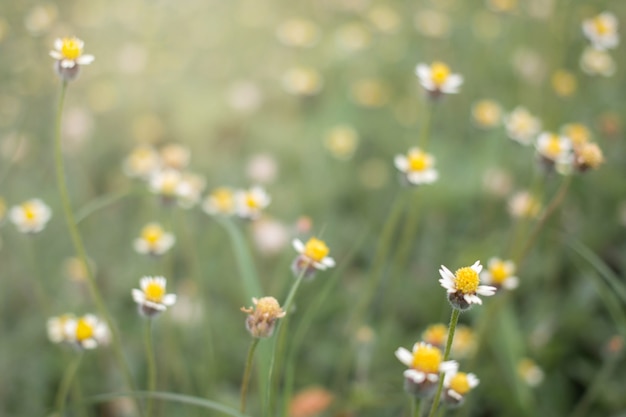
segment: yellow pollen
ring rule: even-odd
[[[142,238],[150,244],[155,244],[159,242],[162,238],[164,234],[163,229],[157,224],[150,224],[145,227],[142,231]]]
[[[457,270],[455,274],[455,286],[457,290],[464,294],[475,294],[477,289],[479,285],[479,275],[470,267],[465,267]]]
[[[37,216],[36,208],[34,204],[30,203],[24,203],[22,206],[23,213],[26,220],[30,222],[36,220]]]
[[[557,157],[561,152],[562,151],[560,139],[557,135],[552,135],[550,138],[549,142],[546,144],[545,148],[545,152],[548,156],[553,157]]]
[[[146,287],[144,291],[145,297],[148,301],[156,302],[157,303],[161,302],[165,294],[165,288],[159,284],[155,282],[150,282]]]
[[[599,35],[606,35],[610,33],[610,28],[609,26],[601,16],[600,16],[593,18],[593,23],[598,34]]]
[[[450,69],[446,64],[439,62],[434,62],[431,67],[431,77],[433,82],[437,87],[441,87],[447,80],[451,73]]]
[[[498,284],[500,284],[509,276],[505,262],[499,261],[493,264],[489,269],[492,276],[493,281]]]
[[[449,387],[456,392],[461,395],[465,395],[471,388],[467,376],[467,374],[462,372],[458,372],[450,379]]]
[[[420,371],[426,373],[439,373],[439,367],[442,361],[443,357],[441,350],[435,347],[424,346],[417,348],[417,350],[413,355],[412,368]]]
[[[409,153],[408,157],[409,169],[411,171],[422,171],[426,170],[429,166],[428,155],[420,150],[416,150]]]
[[[63,38],[62,41],[61,51],[60,51],[64,58],[70,60],[74,60],[80,57],[82,53],[81,43],[78,39],[74,38]]]
[[[76,339],[80,342],[89,339],[93,337],[94,331],[93,327],[86,320],[82,318],[78,320],[76,327],[75,334]]]
[[[276,317],[282,314],[282,310],[278,302],[275,298],[271,297],[263,297],[257,301],[256,306],[256,311],[261,314],[270,317]]]
[[[254,195],[255,194],[248,192],[250,193],[246,193],[246,204],[249,208],[254,209],[259,209],[260,207],[259,201],[257,199]]]
[[[307,242],[304,249],[304,255],[310,259],[316,262],[320,262],[329,254],[329,249],[326,245],[324,241],[314,238],[310,238]]]
[[[224,212],[228,212],[232,211],[234,205],[233,196],[232,192],[226,188],[219,188],[212,193],[212,197],[216,205],[220,211]]]

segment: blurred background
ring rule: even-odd
[[[606,281],[611,276],[623,285],[626,248],[626,175],[623,127],[626,56],[621,46],[606,53],[615,69],[609,77],[580,64],[588,44],[581,30],[582,21],[608,9],[622,22],[626,6],[621,0],[431,0],[427,1],[337,0],[126,1],[108,0],[43,2],[26,0],[0,4],[0,265],[0,416],[40,416],[50,412],[60,380],[74,352],[47,341],[46,319],[57,314],[95,312],[69,238],[54,180],[53,150],[55,113],[60,87],[49,53],[57,37],[78,36],[95,59],[68,88],[62,126],[70,194],[103,297],[122,335],[122,346],[141,388],[146,375],[141,322],[129,293],[143,275],[165,275],[179,302],[159,319],[155,337],[159,372],[158,389],[211,399],[236,407],[246,351],[250,342],[239,307],[250,305],[227,231],[199,208],[164,207],[143,181],[125,175],[122,164],[138,145],[149,145],[159,151],[174,143],[189,150],[189,169],[204,180],[203,196],[217,187],[262,185],[273,199],[261,218],[253,222],[233,220],[249,248],[264,292],[283,301],[293,280],[291,239],[322,235],[339,266],[300,286],[287,344],[294,365],[278,397],[285,409],[298,391],[319,409],[291,404],[289,416],[408,416],[408,401],[403,390],[403,366],[392,354],[400,346],[411,348],[429,324],[448,322],[450,310],[437,280],[440,264],[453,269],[497,256],[522,244],[534,220],[515,220],[509,213],[509,197],[539,181],[538,196],[546,206],[561,185],[561,175],[542,176],[532,149],[510,141],[501,120],[520,105],[542,120],[544,130],[557,131],[568,123],[582,123],[604,151],[606,162],[599,170],[576,176],[562,205],[544,227],[519,270],[520,285],[497,309],[475,308],[460,317],[465,326],[486,323],[479,350],[463,363],[482,380],[463,407],[449,414],[478,416],[569,415],[588,394],[585,416],[626,416],[621,336],[625,334],[624,301]],[[432,115],[428,151],[435,156],[440,179],[432,185],[409,189],[401,185],[392,159],[417,144],[427,113]],[[122,390],[123,383],[110,351],[106,347],[87,353],[77,376],[83,397]],[[466,79],[459,93],[430,104],[414,73],[417,63],[444,62]],[[53,219],[39,235],[23,235],[8,221],[5,210],[35,196],[50,205]],[[156,220],[176,235],[176,246],[161,258],[149,258],[132,250],[143,225]],[[114,416],[135,415],[127,397],[69,410],[68,415]],[[384,262],[372,271],[388,217],[397,204],[403,207]],[[159,415],[206,416],[206,410],[159,401]],[[250,415],[257,415],[262,401],[254,378],[249,399]],[[481,100],[490,100],[489,112],[472,111]],[[36,297],[34,285],[41,285],[46,302]]]

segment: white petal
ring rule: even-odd
[[[481,272],[483,267],[482,266],[480,263],[480,261],[476,261],[471,267],[477,274],[481,274],[479,273]]]
[[[411,366],[413,360],[413,356],[411,352],[410,352],[406,349],[402,347],[400,347],[395,351],[395,355],[400,362],[407,366]]]
[[[454,373],[458,372],[459,364],[454,360],[450,360],[448,361],[442,362],[439,367],[439,371],[447,374],[450,373]]]
[[[132,296],[134,301],[139,304],[143,304],[145,301],[145,297],[144,293],[140,290],[136,289],[132,289]]]
[[[439,379],[439,375],[437,374],[427,374],[425,378],[432,382],[437,382]]]
[[[299,253],[303,253],[305,248],[305,246],[303,242],[298,239],[294,239],[292,242],[292,244],[295,250]]]
[[[72,60],[64,59],[63,58],[60,62],[60,66],[63,68],[67,68],[70,69],[76,66],[76,62]]]
[[[86,349],[94,349],[97,347],[97,343],[96,340],[92,339],[88,339],[84,340],[80,343],[83,348]]]
[[[87,65],[92,63],[95,59],[96,58],[92,55],[83,55],[76,59],[76,62],[81,65]]]
[[[429,80],[431,77],[431,70],[429,66],[425,64],[418,64],[416,68],[415,72],[418,77],[422,80]]]
[[[403,372],[404,377],[405,377],[418,384],[423,383],[426,378],[426,374],[422,372],[418,371],[414,369],[408,369]]]
[[[476,293],[485,296],[490,296],[494,294],[497,290],[497,288],[493,286],[483,285],[481,285],[477,287]]]
[[[396,155],[394,159],[394,164],[396,168],[402,172],[406,172],[408,169],[408,162],[407,158],[403,155]]]
[[[512,290],[518,287],[519,283],[519,279],[515,276],[511,276],[506,279],[503,283],[503,287],[508,290]]]
[[[162,303],[167,306],[171,306],[174,305],[177,299],[177,296],[174,294],[166,294],[163,298]]]
[[[441,265],[441,267],[439,271],[441,277],[447,280],[451,280],[453,283],[455,279],[455,276],[448,268],[443,265]]]
[[[57,60],[61,60],[63,59],[63,55],[60,52],[56,51],[50,51],[49,54],[51,57]]]
[[[322,264],[326,266],[331,268],[335,266],[336,265],[334,259],[330,257],[326,257],[322,260]]]
[[[149,250],[149,248],[147,244],[143,239],[139,238],[138,238],[134,240],[133,245],[135,251],[141,254],[146,254]]]
[[[54,48],[59,51],[62,49],[63,45],[63,40],[60,38],[56,38],[54,42]]]
[[[468,383],[471,388],[475,388],[479,383],[480,382],[476,375],[472,373],[468,373],[467,375],[467,379]]]

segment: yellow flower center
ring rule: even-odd
[[[176,192],[176,187],[177,189],[179,182],[179,178],[176,176],[172,175],[164,178],[164,179],[161,186],[161,192],[166,195],[174,195]]]
[[[444,324],[440,324],[430,326],[424,331],[423,338],[425,342],[429,343],[434,345],[441,346],[445,343],[447,336],[448,329]]]
[[[572,142],[575,146],[581,145],[588,142],[591,135],[587,127],[581,124],[572,124],[567,127],[564,132],[566,136],[570,138]]]
[[[493,264],[489,269],[492,276],[493,281],[498,284],[500,284],[509,276],[505,262],[499,261]]]
[[[458,372],[450,379],[449,387],[456,392],[461,395],[465,395],[471,388],[467,376],[467,374],[462,372]]]
[[[70,60],[74,60],[80,57],[82,53],[81,43],[78,39],[74,38],[63,38],[62,41],[61,51],[60,51],[64,58]]]
[[[314,238],[308,240],[305,246],[304,253],[305,256],[316,262],[320,262],[329,254],[329,249],[326,245],[324,241]]]
[[[428,154],[420,150],[416,150],[418,151],[413,151],[409,153],[408,157],[409,169],[411,171],[422,171],[426,170],[429,166]]]
[[[457,270],[455,274],[455,285],[456,289],[464,294],[475,294],[477,289],[479,285],[479,274],[470,267],[465,267]]]
[[[155,282],[150,282],[146,287],[144,291],[145,297],[148,301],[156,302],[157,303],[161,302],[165,294],[165,288],[159,284]]]
[[[78,320],[76,327],[75,334],[77,341],[81,342],[88,339],[93,338],[94,330],[91,324],[86,321],[86,320],[82,318]]]
[[[599,35],[605,35],[609,34],[611,29],[604,19],[600,16],[594,18],[593,23],[598,34]]]
[[[145,227],[142,232],[142,238],[150,244],[155,244],[159,242],[162,238],[164,234],[163,228],[156,224],[152,224]]]
[[[253,193],[247,193],[246,196],[245,202],[248,207],[252,209],[257,209],[261,208],[260,202],[258,200]]]
[[[560,138],[556,135],[551,135],[551,136],[548,142],[545,147],[544,151],[546,155],[552,157],[556,157],[560,154],[562,150]]]
[[[431,67],[431,77],[433,82],[437,87],[441,87],[447,80],[451,73],[450,69],[446,64],[439,62],[434,62]]]
[[[24,203],[23,205],[22,203],[22,208],[24,216],[27,222],[32,222],[36,220],[37,218],[37,212],[36,207],[34,204],[30,203]]]
[[[441,350],[435,347],[430,346],[423,346],[419,347],[413,355],[412,367],[415,369],[425,373],[439,373],[439,367],[442,361],[443,357]]]
[[[232,192],[226,188],[219,188],[212,193],[212,197],[215,204],[220,211],[224,212],[228,212],[232,211],[234,205],[233,196]]]
[[[257,301],[256,306],[256,311],[261,314],[270,317],[276,317],[282,314],[282,310],[277,300],[273,297],[263,297]]]

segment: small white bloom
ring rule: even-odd
[[[400,346],[394,353],[397,359],[409,368],[403,372],[405,379],[405,389],[410,393],[414,395],[423,397],[428,396],[436,389],[436,384],[439,379],[440,372],[449,372],[458,370],[458,363],[455,361],[443,361],[443,353],[439,348],[423,342],[419,342],[413,345],[412,352]]]
[[[20,232],[33,234],[42,231],[51,217],[51,209],[41,200],[36,198],[27,201],[17,206],[12,207],[9,213],[9,217],[12,223],[14,223]]]
[[[591,76],[600,75],[606,77],[612,76],[616,70],[616,66],[612,57],[605,51],[596,49],[592,47],[589,47],[584,50],[580,60],[580,67],[586,74]]]
[[[170,233],[165,232],[159,223],[149,223],[142,229],[139,237],[134,240],[134,248],[139,254],[161,255],[168,251],[175,243],[175,237]]]
[[[593,45],[594,48],[599,50],[612,49],[616,47],[619,43],[619,37],[617,32],[618,28],[618,21],[614,14],[609,12],[604,12],[592,18],[584,20],[582,26],[583,32]]]
[[[529,111],[523,107],[517,107],[506,117],[504,122],[508,136],[513,140],[523,145],[530,145],[535,137],[539,132],[541,128],[541,121],[537,118],[531,115]]]
[[[488,296],[495,294],[496,288],[492,286],[480,285],[480,272],[483,270],[480,261],[476,261],[472,266],[460,268],[453,274],[449,269],[442,265],[439,271],[441,278],[439,282],[443,288],[447,290],[449,300],[454,307],[461,310],[468,309],[473,304],[482,304],[482,300],[477,295]]]
[[[108,343],[110,334],[107,324],[94,315],[88,314],[77,319],[69,319],[65,324],[65,331],[70,342],[74,343],[78,347],[84,349],[93,349],[101,345]]]
[[[487,269],[481,272],[480,277],[483,282],[498,287],[502,287],[508,290],[515,289],[519,283],[519,279],[515,276],[514,276],[516,268],[514,263],[509,260],[505,261],[494,257],[488,261]]]
[[[271,200],[269,196],[262,187],[256,186],[248,190],[240,190],[235,193],[235,210],[238,216],[247,219],[254,220],[260,217],[262,210],[266,208],[270,204]]]
[[[572,146],[569,138],[550,132],[542,132],[537,139],[536,148],[537,152],[544,158],[552,162],[559,163],[564,163],[570,161],[572,154]]]
[[[428,91],[437,95],[442,93],[447,94],[454,94],[459,92],[459,89],[463,82],[463,77],[458,74],[453,74],[448,66],[441,62],[435,62],[431,65],[421,64],[417,65],[415,72],[419,79],[422,86]]]
[[[160,167],[160,158],[158,153],[153,147],[146,145],[141,145],[134,149],[123,162],[123,172],[130,177],[136,177],[144,179],[149,179]]]
[[[468,393],[479,384],[479,380],[474,373],[470,373],[458,372],[456,369],[445,373],[443,386],[444,388],[444,394],[443,399],[445,403],[451,406],[457,406],[461,404]]]
[[[219,187],[211,192],[203,201],[202,208],[208,215],[224,215],[229,216],[235,213],[235,195],[232,189],[227,187]]]
[[[421,150],[420,148],[415,147],[408,150],[408,155],[397,155],[394,159],[394,164],[405,176],[407,181],[412,185],[427,184],[435,182],[438,178],[438,173],[434,168],[435,160],[431,155]]]
[[[176,294],[166,294],[166,279],[161,276],[152,277],[146,276],[140,279],[140,289],[132,289],[132,295],[133,299],[138,305],[142,314],[150,317],[166,310],[170,306],[174,305],[176,301]]]
[[[80,70],[80,66],[92,63],[95,59],[93,55],[83,54],[84,41],[74,37],[72,38],[68,38],[56,39],[54,43],[54,50],[50,51],[50,56],[56,60],[55,68],[58,75],[65,81],[73,81],[79,74]]]
[[[323,270],[334,267],[335,263],[334,259],[328,256],[329,250],[325,242],[312,236],[305,244],[300,239],[294,239],[292,242],[293,247],[301,256],[305,262],[311,265],[316,269]]]

